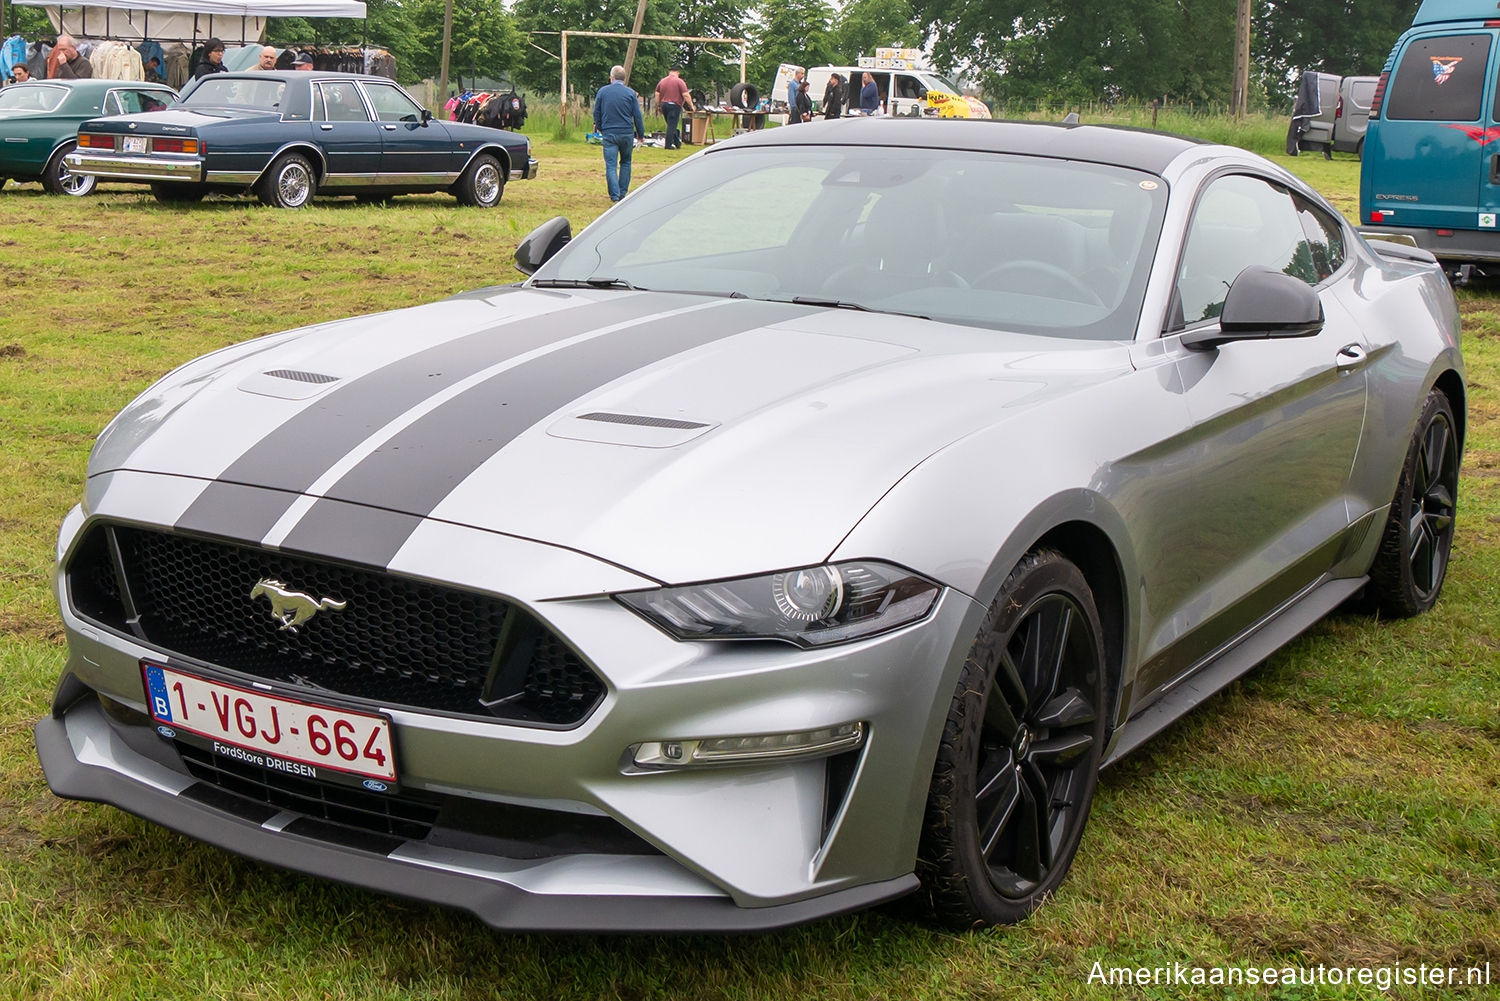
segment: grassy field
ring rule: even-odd
[[[1461,292],[1472,397],[1457,541],[1444,600],[1430,616],[1394,624],[1346,614],[1327,621],[1104,777],[1079,859],[1058,898],[1022,926],[963,936],[938,931],[888,909],[778,934],[738,939],[499,936],[469,918],[255,865],[101,806],[57,801],[43,783],[29,737],[65,657],[47,583],[57,522],[77,498],[91,440],[113,413],[169,367],[210,349],[292,326],[432,300],[460,289],[518,279],[509,259],[517,239],[545,218],[564,213],[580,225],[608,206],[596,147],[539,140],[542,179],[512,184],[499,211],[458,210],[450,197],[409,197],[381,207],[331,202],[292,214],[227,200],[167,210],[132,189],[107,187],[89,200],[44,197],[36,186],[7,187],[0,204],[0,672],[0,998],[285,998],[312,999],[1085,998],[1123,993],[1088,982],[1092,967],[1170,965],[1489,965],[1500,982],[1500,503],[1500,288]],[[1283,160],[1351,212],[1359,164],[1306,157]],[[1378,997],[1382,996],[1374,987],[1200,989],[1195,997]],[[649,149],[636,156],[639,178],[686,154]],[[1186,990],[1163,986],[1128,993],[1172,999]],[[1464,995],[1500,997],[1498,985]],[[1395,992],[1439,997],[1448,989]]]

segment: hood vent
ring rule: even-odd
[[[709,424],[704,423],[640,415],[596,412],[587,414],[579,415],[577,419],[643,427],[660,428],[676,430],[697,430],[707,428]]]
[[[310,398],[341,382],[341,377],[315,372],[291,369],[275,369],[250,375],[238,385],[241,390],[254,394],[288,400],[298,401]]]
[[[338,381],[338,377],[317,373],[284,369],[266,371],[265,376],[297,382],[321,385]]]
[[[604,444],[651,448],[668,448],[684,444],[715,428],[720,424],[634,414],[592,411],[565,417],[548,427],[547,434],[553,437]]]

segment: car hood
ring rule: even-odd
[[[749,300],[620,291],[570,293],[508,287],[479,291],[422,307],[331,323],[259,339],[189,363],[145,392],[103,432],[91,458],[90,475],[125,469],[198,478],[206,487],[177,525],[312,552],[336,521],[341,535],[367,515],[372,548],[388,559],[425,517],[569,547],[669,583],[748,573],[821,562],[880,497],[924,458],[968,433],[1130,370],[1125,347],[968,328],[906,317]]]

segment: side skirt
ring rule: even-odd
[[[1328,580],[1311,588],[1249,632],[1182,676],[1164,695],[1127,722],[1114,749],[1100,767],[1109,767],[1146,742],[1297,637],[1362,588],[1369,577]]]

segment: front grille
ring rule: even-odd
[[[604,695],[603,683],[567,645],[522,609],[493,597],[352,566],[170,533],[124,527],[96,526],[79,546],[67,569],[70,596],[79,614],[172,653],[302,689],[312,697],[325,691],[394,705],[546,725],[572,725],[585,718]],[[324,601],[325,608],[292,629],[273,618],[270,595],[250,596],[265,581]]]
[[[192,776],[242,798],[345,826],[408,840],[426,839],[439,812],[440,804],[406,795],[396,796],[367,792],[356,788],[327,784],[270,771],[175,740],[175,745]]]
[[[629,855],[659,855],[660,851],[609,817],[576,814],[453,796],[409,791],[381,794],[347,786],[331,785],[261,768],[177,740],[172,742],[191,776],[218,792],[206,793],[201,785],[188,791],[195,798],[238,815],[263,806],[266,810],[250,818],[258,823],[271,818],[274,810],[290,810],[341,829],[378,837],[355,839],[299,818],[283,830],[387,853],[403,840],[420,840],[432,845],[514,859],[531,860],[578,854]]]

